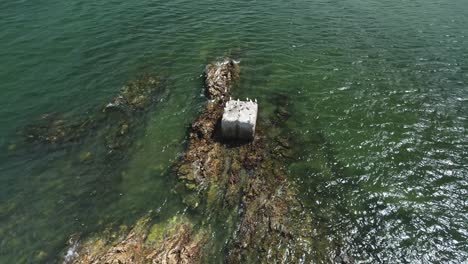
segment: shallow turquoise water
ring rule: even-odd
[[[26,1],[5,1],[0,4],[0,105],[0,226],[0,263],[54,262],[71,233],[89,234],[101,230],[110,223],[130,224],[149,210],[161,210],[161,218],[184,211],[178,197],[169,191],[173,185],[170,168],[183,150],[187,126],[203,106],[201,74],[206,63],[230,53],[241,60],[241,84],[236,96],[257,98],[267,119],[274,95],[279,94],[290,98],[293,117],[283,126],[291,131],[300,154],[289,166],[291,178],[301,183],[301,199],[315,219],[323,237],[330,240],[344,238],[347,252],[358,260],[373,262],[464,262],[468,256],[467,182],[468,172],[468,89],[467,85],[468,69],[468,1],[374,1],[366,0],[328,1],[145,1],[131,2],[59,1],[53,0],[46,3]],[[91,138],[81,144],[59,149],[35,148],[18,144],[17,131],[36,120],[44,113],[59,112],[70,117],[94,113],[118,93],[120,87],[144,73],[157,74],[167,78],[168,95],[141,121],[138,137],[117,166],[112,166],[95,157],[91,163],[83,164],[78,158],[85,152],[96,153],[98,144]],[[45,251],[47,258],[37,258]]]

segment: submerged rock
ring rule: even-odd
[[[61,144],[70,142],[74,142],[81,138],[85,133],[96,125],[94,120],[88,119],[82,119],[67,121],[61,114],[55,113],[42,115],[36,124],[29,125],[21,131],[21,133],[27,142],[32,142],[48,144]]]
[[[43,250],[39,250],[39,251],[35,253],[34,260],[36,262],[40,262],[44,261],[47,258],[48,254],[44,251]]]
[[[129,83],[122,88],[117,96],[115,97],[99,111],[92,115],[76,117],[66,117],[57,113],[43,115],[37,122],[24,128],[20,133],[27,142],[51,146],[63,146],[70,143],[77,143],[82,141],[86,138],[95,135],[99,136],[98,141],[103,141],[107,149],[107,153],[115,153],[115,151],[129,146],[133,141],[135,130],[143,113],[149,110],[157,100],[164,96],[166,90],[164,88],[161,80],[152,76],[147,76]]]
[[[81,162],[85,162],[89,161],[92,157],[92,153],[88,151],[89,152],[84,152],[80,154],[80,158],[79,156]]]
[[[161,80],[150,76],[148,76],[130,83],[122,88],[118,96],[117,96],[103,108],[103,113],[112,109],[117,109],[122,110],[128,112],[139,110],[145,110],[150,106],[154,99],[155,93],[158,91],[161,84]]]

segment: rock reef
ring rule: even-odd
[[[222,250],[224,263],[300,263],[318,260],[330,260],[334,258],[325,248],[330,245],[315,238],[312,219],[310,213],[306,213],[297,196],[298,189],[294,182],[288,178],[285,165],[293,154],[289,144],[289,138],[276,125],[286,121],[290,114],[287,109],[287,99],[278,100],[273,117],[268,120],[261,120],[254,138],[251,142],[223,141],[220,135],[220,122],[225,104],[229,97],[232,88],[239,78],[240,68],[238,63],[231,59],[226,60],[208,65],[205,72],[206,95],[209,99],[204,110],[192,124],[189,131],[187,149],[175,166],[175,174],[178,182],[173,191],[183,194],[183,201],[193,213],[205,219],[201,224],[188,216],[177,216],[149,227],[150,217],[144,217],[129,231],[125,230],[117,235],[104,234],[72,243],[68,249],[75,249],[72,259],[65,259],[67,263],[202,263],[213,253],[210,249],[210,222],[226,222],[227,242]],[[127,105],[125,100],[117,97],[108,107]],[[137,107],[140,103],[132,104],[128,108]]]
[[[150,76],[145,76],[122,87],[118,95],[103,107],[101,111],[96,111],[95,113],[81,116],[71,116],[67,117],[59,113],[52,113],[43,115],[34,123],[27,126],[19,132],[25,142],[54,148],[60,147],[81,142],[87,137],[91,135],[98,135],[97,141],[102,142],[107,149],[107,154],[112,154],[118,150],[125,149],[131,144],[135,130],[139,125],[139,121],[144,113],[150,110],[160,98],[164,96],[167,92],[161,79]]]
[[[302,230],[294,215],[299,213],[300,205],[295,198],[296,190],[291,182],[287,181],[287,175],[284,169],[285,160],[281,157],[288,156],[289,148],[285,139],[278,135],[271,137],[260,128],[253,141],[248,143],[242,142],[225,142],[219,138],[219,121],[222,116],[224,105],[229,96],[232,84],[239,76],[239,65],[230,59],[221,63],[212,64],[207,67],[206,74],[206,86],[207,96],[212,99],[208,104],[205,110],[193,124],[190,131],[188,148],[178,168],[178,178],[198,194],[200,201],[205,201],[206,210],[217,211],[222,217],[223,209],[228,212],[236,208],[240,210],[239,222],[235,223],[234,230],[227,248],[226,263],[237,263],[266,262],[281,259],[298,260],[300,256],[304,255],[303,247],[296,249],[294,253],[289,253],[287,248],[293,245],[293,240],[299,237]],[[307,219],[302,218],[301,222],[305,227]]]

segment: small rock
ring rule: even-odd
[[[81,154],[80,157],[80,161],[83,162],[90,160],[92,156],[92,153],[90,152],[85,152]]]
[[[34,259],[35,261],[40,262],[44,261],[47,257],[48,255],[45,251],[41,250],[39,251],[35,254]]]

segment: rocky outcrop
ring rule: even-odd
[[[82,242],[76,239],[72,239],[63,261],[64,264],[98,264],[105,263],[114,264],[155,263],[180,264],[199,263],[201,258],[201,251],[207,240],[207,233],[202,230],[195,231],[192,224],[188,219],[181,217],[175,217],[164,222],[150,226],[151,217],[147,216],[138,221],[130,231],[126,231],[124,226],[120,232],[113,232],[107,231],[97,237],[89,238]]]
[[[232,84],[239,78],[239,64],[235,60],[229,59],[219,62],[213,63],[208,65],[205,72],[205,83],[206,95],[211,99],[221,100],[225,100],[227,95],[229,95]]]
[[[262,262],[283,259],[293,261],[307,253],[308,248],[297,247],[294,253],[287,253],[288,248],[294,247],[295,242],[299,237],[303,238],[301,224],[305,225],[311,220],[304,217],[299,221],[300,204],[296,198],[294,185],[288,180],[284,167],[285,162],[284,157],[288,156],[287,140],[279,135],[267,135],[260,125],[259,131],[252,142],[226,142],[221,140],[219,136],[219,122],[223,112],[224,104],[229,96],[232,84],[238,77],[239,67],[232,59],[208,66],[206,73],[206,86],[207,96],[212,99],[207,105],[206,109],[192,125],[187,150],[178,168],[178,178],[198,195],[199,204],[205,204],[205,208],[199,209],[218,212],[222,218],[223,210],[228,211],[237,208],[241,213],[239,223],[234,223],[234,232],[226,249],[227,253],[226,262],[231,263]]]

